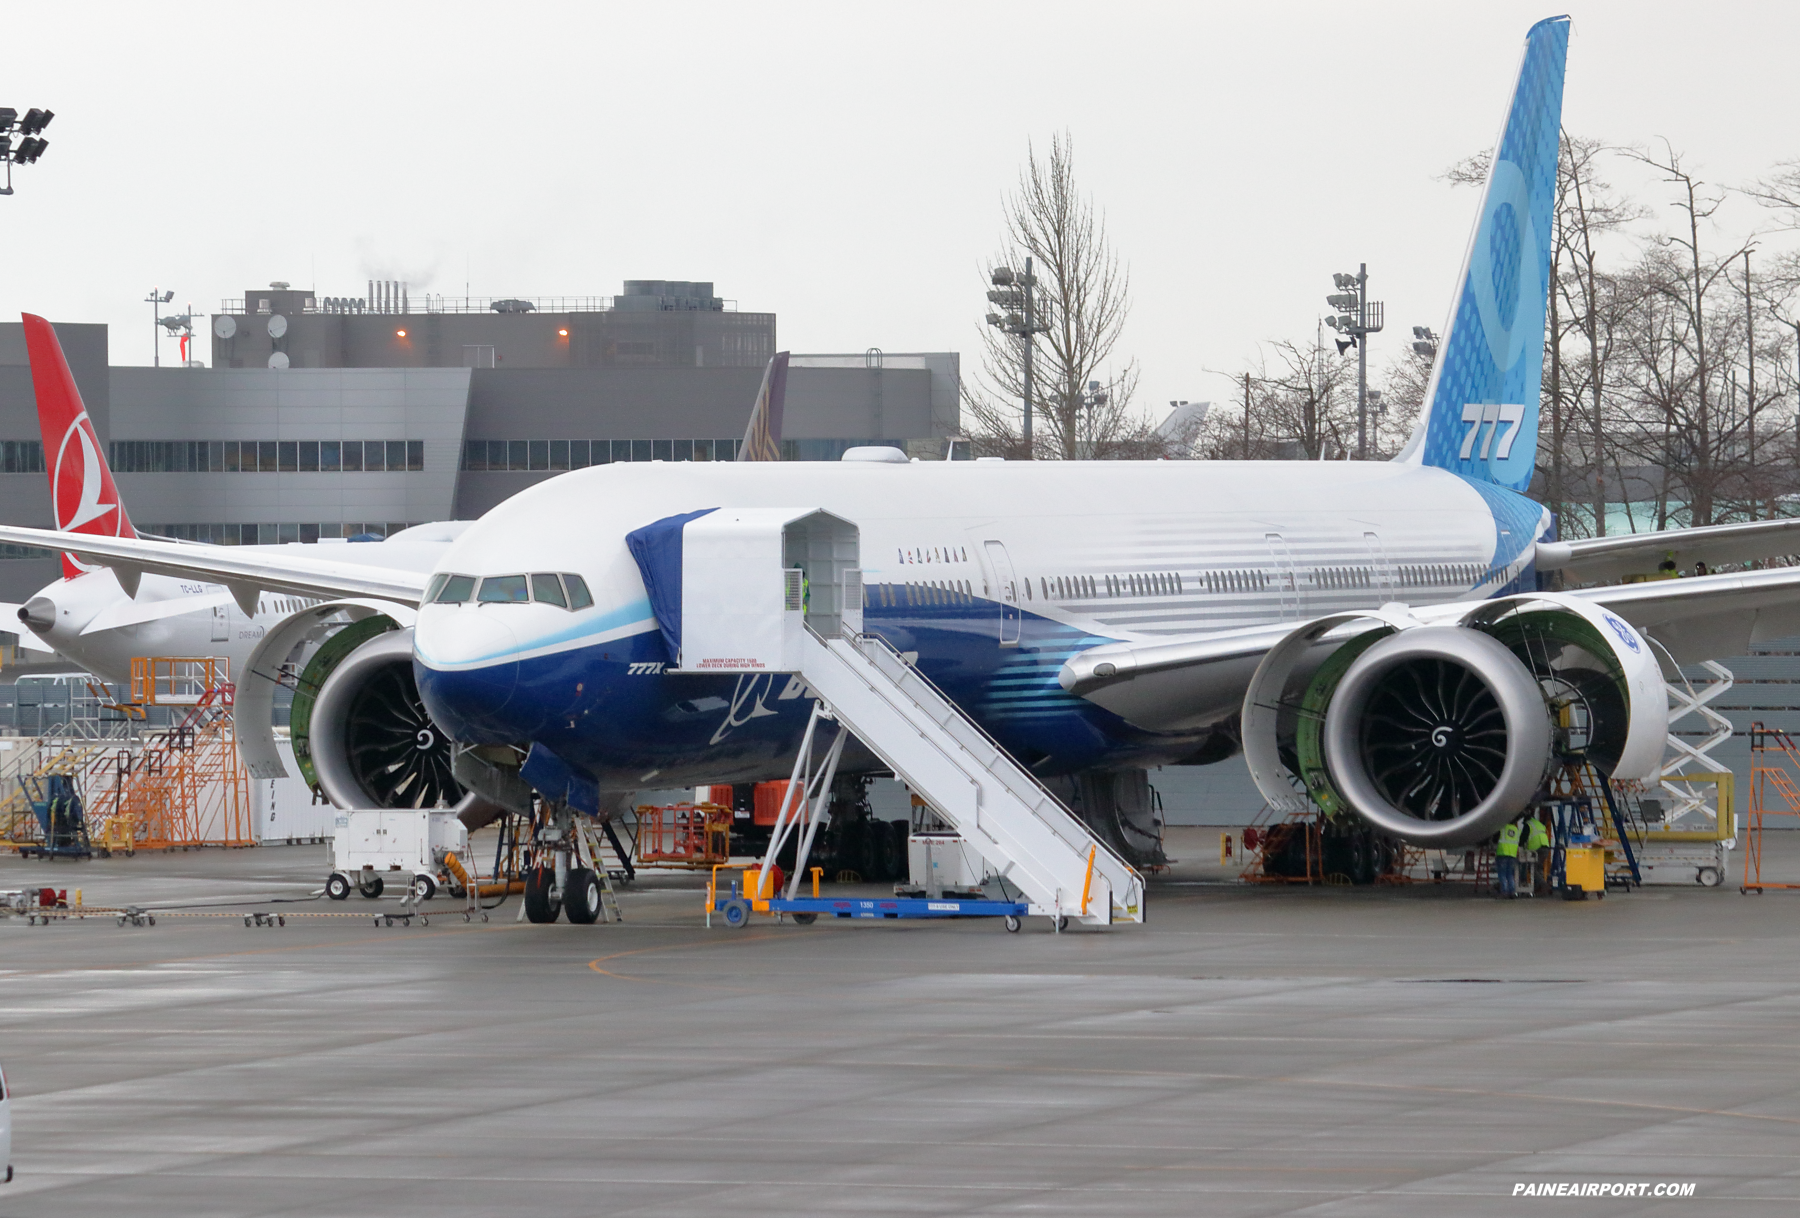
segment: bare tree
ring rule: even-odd
[[[1716,501],[1724,484],[1729,442],[1736,440],[1737,423],[1718,412],[1719,394],[1713,378],[1719,364],[1708,341],[1708,296],[1722,281],[1729,287],[1728,270],[1754,243],[1746,242],[1722,257],[1713,256],[1703,247],[1702,224],[1713,217],[1725,199],[1725,192],[1710,188],[1684,168],[1683,159],[1665,139],[1661,156],[1639,148],[1628,155],[1660,173],[1676,188],[1675,207],[1683,221],[1676,233],[1657,236],[1657,244],[1676,257],[1648,259],[1658,288],[1676,307],[1680,317],[1672,332],[1693,363],[1691,408],[1685,412],[1681,450],[1686,465],[1670,471],[1683,473],[1690,493],[1689,508],[1693,525],[1714,524]]]
[[[1165,442],[1131,408],[1140,377],[1136,360],[1113,361],[1129,312],[1130,276],[1105,234],[1104,217],[1077,185],[1070,137],[1064,133],[1053,136],[1047,158],[1031,149],[1015,190],[1004,200],[1004,237],[996,263],[1022,272],[1027,256],[1034,262],[1037,319],[1046,329],[1036,340],[1022,340],[990,326],[983,329],[985,386],[965,389],[964,404],[974,421],[977,447],[989,452],[1054,459],[1164,456]],[[1034,341],[1035,402],[1032,452],[1023,452],[1022,401],[1025,377],[1024,341]],[[1101,384],[1102,394],[1089,393],[1090,381]]]
[[[1200,455],[1215,459],[1340,459],[1353,450],[1356,427],[1355,368],[1329,345],[1316,339],[1305,345],[1283,340],[1267,344],[1255,372],[1243,374],[1244,400],[1236,410],[1222,407],[1210,412],[1196,444]]]
[[[1561,136],[1552,272],[1550,346],[1552,377],[1552,497],[1559,504],[1564,500],[1567,472],[1564,461],[1570,420],[1565,421],[1563,391],[1573,390],[1570,400],[1585,401],[1588,430],[1587,474],[1591,487],[1591,512],[1585,531],[1592,536],[1605,536],[1607,509],[1607,428],[1605,406],[1607,375],[1621,305],[1615,284],[1600,270],[1600,246],[1604,239],[1643,217],[1643,209],[1617,196],[1598,174],[1602,157],[1612,150],[1601,140],[1570,137],[1566,132]],[[1573,382],[1565,382],[1565,346],[1570,337],[1580,339]],[[1571,518],[1565,535],[1581,535],[1581,522]],[[1567,310],[1567,330],[1563,326],[1563,310]]]

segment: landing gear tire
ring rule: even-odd
[[[430,900],[437,892],[437,885],[435,880],[429,875],[420,874],[415,876],[412,886],[413,892],[416,900],[421,901]]]
[[[527,920],[532,923],[545,924],[555,922],[561,911],[562,904],[560,896],[552,896],[555,880],[554,869],[547,867],[534,867],[529,871],[525,882],[524,907]]]
[[[734,898],[724,904],[722,912],[725,923],[729,926],[735,928],[741,928],[747,925],[750,917],[751,910],[748,902],[740,898]]]
[[[368,881],[358,885],[358,891],[364,898],[371,899],[380,898],[384,888],[384,882],[382,876],[375,876]]]
[[[1005,915],[1004,923],[1007,933],[1017,933],[1020,931],[1022,924],[1021,920],[1017,915]]]
[[[795,923],[799,925],[810,925],[817,921],[817,912],[796,912],[792,915]]]
[[[567,886],[563,895],[563,905],[569,921],[574,924],[592,924],[598,921],[602,908],[602,891],[595,871],[584,868],[570,869]]]
[[[337,901],[347,900],[351,886],[347,878],[340,874],[334,873],[328,877],[325,887],[325,893],[329,899]]]

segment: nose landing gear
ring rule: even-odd
[[[622,920],[610,873],[600,860],[598,843],[588,824],[575,816],[567,807],[551,807],[533,842],[532,855],[524,877],[523,917],[533,923],[552,923],[564,912],[572,924]]]

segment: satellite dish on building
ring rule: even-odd
[[[288,368],[290,363],[288,355],[284,352],[277,351],[271,354],[268,360],[268,367],[275,370],[284,370]]]
[[[223,340],[230,339],[236,334],[236,323],[234,318],[228,315],[221,315],[214,318],[213,331],[218,338]]]
[[[279,314],[274,314],[269,319],[267,326],[269,336],[273,339],[279,339],[284,336],[288,328],[288,323],[285,317]]]

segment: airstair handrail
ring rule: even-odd
[[[866,654],[870,645],[884,651],[888,660],[904,669],[908,676],[918,681],[930,692],[955,711],[964,726],[1011,764],[1035,789],[1040,805],[1048,803],[1078,832],[1075,840],[1070,840],[1068,834],[1058,832],[1071,847],[1079,851],[1083,846],[1097,844],[1142,892],[1144,881],[1141,873],[1073,813],[1061,799],[1015,758],[1000,743],[915,665],[908,662],[889,640],[878,634],[845,629],[842,636],[847,643]],[[808,623],[805,629],[822,643],[827,642]],[[1001,782],[1011,782],[1006,774],[995,774]]]

